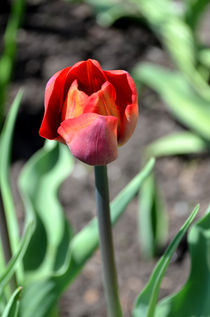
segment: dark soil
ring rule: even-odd
[[[44,88],[47,81],[55,72],[80,60],[91,58],[98,59],[104,69],[125,69],[129,71],[134,67],[137,62],[149,60],[157,63],[171,66],[169,58],[163,51],[159,42],[145,26],[130,20],[122,20],[111,28],[103,28],[97,25],[92,10],[85,4],[73,4],[62,1],[29,0],[23,25],[18,34],[18,49],[12,84],[9,91],[8,106],[20,87],[24,87],[24,98],[16,126],[13,159],[12,176],[16,178],[21,166],[36,150],[42,146],[44,140],[39,137],[38,132],[43,113],[43,104]],[[209,203],[210,181],[209,156],[203,157],[178,157],[159,159],[156,165],[156,172],[158,184],[165,198],[167,204],[169,223],[169,241],[174,236],[196,203],[201,202],[201,215]],[[153,92],[144,89],[144,93],[140,98],[140,116],[139,123],[133,137],[126,145],[119,149],[119,159],[109,165],[110,187],[110,194],[112,199],[138,172],[141,165],[141,159],[145,146],[153,140],[161,136],[184,129],[170,116],[163,104]],[[145,261],[142,257],[138,241],[137,220],[137,213],[138,203],[136,198],[129,206],[127,210],[114,229],[114,240],[122,306],[126,317],[130,316],[134,300],[148,280],[156,261]],[[98,251],[88,263],[82,273],[63,297],[60,303],[60,316],[65,317],[102,317],[106,315],[101,279],[100,255]],[[71,177],[63,184],[60,194],[60,198],[69,219],[77,232],[95,215],[95,197],[93,183],[93,170],[77,161]],[[180,261],[174,261],[169,268],[166,276],[163,281],[161,291],[161,297],[178,290],[187,278],[190,264],[188,252],[181,252]],[[5,12],[2,16],[2,32],[8,7],[5,6]],[[17,207],[21,205],[17,195]],[[186,245],[183,241],[182,247],[184,251]]]

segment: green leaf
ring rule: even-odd
[[[5,260],[3,246],[1,239],[0,240],[0,267],[2,271],[5,267]]]
[[[138,9],[145,18],[152,28],[154,29],[155,33],[161,34],[160,33],[161,31],[167,21],[175,16],[176,16],[176,8],[172,3],[170,0],[149,0],[145,1],[141,0],[130,0],[139,7],[138,8]]]
[[[159,293],[161,282],[172,257],[173,254],[184,235],[198,212],[199,206],[196,206],[195,208],[181,228],[176,236],[170,244],[164,254],[158,262],[147,284],[144,289],[138,297],[136,301],[132,316],[135,317],[154,317],[155,309]],[[160,316],[163,317],[163,315]],[[187,315],[184,316],[187,317]],[[192,299],[190,302],[191,303]]]
[[[187,23],[190,25],[194,32],[200,19],[202,14],[204,11],[206,7],[210,2],[209,0],[185,0],[185,14]]]
[[[203,48],[205,49],[201,49],[199,53],[199,59],[202,64],[205,65],[206,69],[207,67],[208,73],[209,75],[210,63],[210,49],[208,48]]]
[[[126,17],[132,18],[136,18],[136,19],[140,18],[140,13],[136,10],[136,6],[128,2],[121,1],[119,4],[112,6],[106,10],[99,13],[98,12],[97,18],[97,22],[101,25],[106,27],[110,26],[115,22],[121,18]]]
[[[19,231],[16,213],[14,204],[12,196],[10,181],[10,157],[11,151],[12,139],[14,128],[15,123],[19,107],[22,99],[23,91],[19,91],[11,107],[9,114],[2,131],[0,141],[0,191],[2,199],[4,211],[7,223],[12,252],[14,255],[18,247],[19,241]],[[17,271],[18,277],[19,279],[21,271]]]
[[[98,232],[97,221],[95,217],[81,232],[76,235],[72,241],[71,250],[71,261],[70,266],[68,270],[66,270],[68,278],[69,279],[73,280],[77,274],[78,274],[85,263],[91,256],[98,246],[99,241],[98,238]],[[145,180],[151,172],[154,165],[154,159],[151,159],[148,163],[143,169],[118,195],[111,204],[111,220],[114,225],[124,211],[128,204],[138,192],[139,189],[142,185]]]
[[[12,3],[11,11],[4,35],[3,44],[3,53],[0,59],[0,131],[1,129],[1,125],[3,121],[4,107],[3,108],[7,88],[9,83],[11,79],[12,71],[16,53],[16,46],[17,32],[22,20],[24,14],[25,4],[25,0],[17,0]]]
[[[182,289],[177,293],[164,299],[157,307],[155,317],[185,317],[189,316],[200,317],[209,317],[210,307],[210,287],[209,289],[210,281],[210,265],[209,267],[210,259],[210,212],[209,212],[200,219],[197,223],[193,225],[188,235],[188,242],[191,260],[191,271],[188,280]]]
[[[12,295],[3,313],[2,317],[16,317],[18,316],[19,308],[19,300],[22,289],[20,286]]]
[[[146,150],[147,156],[148,157],[154,156],[155,157],[168,156],[188,154],[197,153],[202,153],[208,151],[209,151],[210,144],[203,139],[196,135],[190,132],[178,132],[163,137],[153,142],[147,146]]]
[[[8,264],[4,273],[0,275],[0,297],[1,299],[2,292],[14,273],[15,270],[18,264],[22,258],[25,252],[31,238],[34,228],[34,224],[32,221],[30,224],[29,222],[26,228],[22,240],[16,253],[11,259]]]
[[[201,76],[197,68],[197,46],[196,48],[197,43],[191,29],[184,19],[176,9],[175,2],[166,0],[131,0],[137,4],[140,11],[169,53],[178,68],[197,92],[201,96],[209,101],[210,99],[210,89],[208,84]]]
[[[74,280],[98,246],[99,241],[98,234],[97,222],[95,218],[83,229],[74,237],[70,243],[65,265],[58,271],[52,274],[51,277],[45,279],[34,281],[25,288],[24,289],[20,309],[20,317],[52,317],[55,309],[54,305],[56,305],[58,298],[62,293]],[[113,225],[123,213],[128,204],[138,192],[141,185],[151,172],[154,165],[154,159],[151,159],[144,168],[120,193],[113,201],[111,204],[111,218]]]
[[[25,254],[24,259],[25,281],[28,277],[35,279],[50,275],[61,267],[65,261],[66,255],[72,235],[72,230],[67,221],[63,210],[57,198],[57,193],[60,186],[65,179],[71,172],[73,168],[73,159],[68,148],[62,144],[57,142],[49,141],[46,145],[31,158],[26,164],[20,176],[19,183],[20,191],[22,195],[27,215],[27,221],[34,219],[36,224],[35,231]]]
[[[209,127],[210,123],[210,111],[209,102],[199,96],[189,85],[184,78],[180,73],[167,71],[161,67],[145,63],[135,68],[133,75],[136,80],[147,85],[159,93],[169,109],[178,120],[186,126],[193,130],[206,140],[210,141],[210,131]]]
[[[151,258],[159,254],[160,250],[162,250],[166,242],[168,231],[168,227],[166,209],[165,205],[157,187],[155,180],[154,173],[151,174],[145,181],[140,191],[139,196],[138,224],[139,226],[139,239],[141,247],[141,251],[146,258]]]
[[[168,21],[167,26],[163,30],[163,40],[168,51],[178,67],[185,77],[187,81],[191,84],[198,94],[210,102],[210,89],[208,84],[199,72],[199,70],[197,67],[196,44],[191,31],[189,27],[184,22],[179,19],[172,19],[174,20]],[[173,48],[176,47],[176,49]]]
[[[93,9],[95,13],[97,18],[97,22],[101,25],[106,27],[112,25],[114,22],[123,17],[131,17],[138,18],[140,17],[140,13],[136,10],[137,6],[133,3],[128,0],[99,0],[101,1],[95,0],[83,0],[85,1],[77,0],[69,0],[67,1],[74,2],[84,2],[91,6]]]

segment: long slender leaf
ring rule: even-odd
[[[19,300],[22,289],[20,286],[13,294],[10,299],[3,313],[2,317],[16,317],[18,316],[19,308]]]
[[[197,222],[191,229],[188,236],[188,242],[191,260],[191,271],[187,282],[179,292],[164,299],[157,307],[155,317],[184,317],[188,316],[201,317],[209,317],[210,307],[210,300],[209,302],[210,294],[210,268],[209,264],[210,258],[210,212],[209,212]]]
[[[4,273],[0,275],[0,299],[3,290],[6,285],[7,284],[14,273],[15,270],[19,262],[22,258],[25,252],[31,238],[34,228],[34,223],[32,222],[28,224],[25,230],[22,240],[16,253],[12,258],[8,264]]]
[[[1,125],[3,121],[4,109],[3,105],[8,84],[11,78],[12,70],[15,58],[16,52],[16,44],[17,32],[23,17],[25,5],[25,0],[15,0],[12,4],[11,12],[4,36],[4,48],[2,56],[0,59],[0,131],[1,129]]]
[[[15,122],[17,114],[21,101],[23,92],[19,91],[11,107],[11,109],[1,134],[0,143],[0,189],[5,215],[7,222],[8,229],[9,235],[12,252],[14,255],[18,247],[19,241],[19,232],[17,218],[14,204],[12,196],[9,176],[10,170],[10,158],[12,138],[14,129]],[[20,277],[20,271],[17,271],[18,277]]]
[[[184,78],[180,73],[167,71],[161,67],[145,63],[136,68],[133,74],[135,79],[140,82],[146,84],[159,93],[169,109],[181,123],[185,124],[188,127],[193,130],[206,140],[210,141],[210,131],[209,127],[210,119],[210,111],[209,102],[200,97],[188,84]]]
[[[158,262],[147,284],[144,289],[138,297],[134,308],[132,316],[135,317],[154,317],[155,309],[159,293],[160,285],[173,254],[184,235],[198,212],[199,206],[196,206],[195,208],[177,234],[167,249],[164,254]]]
[[[160,250],[162,250],[166,242],[168,231],[167,219],[166,208],[162,196],[159,191],[156,184],[155,179],[154,173],[151,174],[145,181],[139,193],[139,205],[138,216],[139,236],[139,240],[141,247],[142,254],[147,258],[151,258],[159,254]]]
[[[163,137],[149,144],[149,145],[146,149],[147,156],[150,157],[152,156],[157,157],[165,156],[178,155],[197,153],[201,153],[209,151],[210,147],[210,144],[203,139],[196,135],[190,132],[177,132],[179,133],[174,133]]]

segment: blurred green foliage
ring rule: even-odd
[[[19,309],[18,317],[58,317],[58,299],[64,291],[74,280],[97,248],[99,243],[97,223],[95,218],[75,235],[58,200],[57,195],[60,186],[73,169],[74,164],[73,159],[67,147],[57,142],[50,141],[25,164],[19,179],[19,186],[25,208],[25,229],[21,239],[20,236],[16,210],[12,195],[9,173],[10,169],[10,155],[15,121],[23,92],[19,92],[12,106],[2,131],[0,141],[1,150],[0,157],[0,191],[3,210],[5,214],[7,229],[9,236],[9,242],[11,246],[11,258],[8,265],[4,258],[4,251],[0,242],[0,314],[7,313]],[[154,159],[151,159],[145,167],[119,194],[111,204],[111,218],[113,225],[124,212],[128,204],[138,192],[142,184],[151,172],[154,165]],[[22,296],[19,304],[17,293],[12,294],[12,289],[20,285],[23,287]],[[13,283],[9,282],[14,275]]]
[[[188,131],[171,134],[156,140],[145,149],[144,157],[156,156],[155,157],[209,152],[210,146],[210,48],[199,39],[199,26],[206,9],[210,2],[209,0],[185,0],[181,1],[165,0],[110,0],[102,13],[95,1],[86,0],[85,2],[94,6],[98,22],[104,25],[112,25],[119,17],[114,13],[116,6],[133,5],[134,11],[130,9],[123,16],[135,17],[140,23],[145,22],[158,38],[173,64],[174,68],[169,70],[168,68],[149,63],[140,63],[131,71],[138,86],[146,85],[158,93],[171,113]],[[210,235],[209,228],[210,214],[208,210],[205,216],[194,225],[189,233],[188,238],[191,260],[191,271],[187,282],[179,292],[164,299],[157,305],[158,296],[161,282],[176,246],[197,212],[196,208],[181,230],[172,242],[155,268],[147,284],[136,301],[133,313],[134,317],[172,317],[201,316],[208,317],[210,309],[209,302],[209,280],[210,276],[209,259],[209,251]],[[154,255],[158,245],[155,235],[157,231],[159,219],[155,216],[165,208],[161,205],[156,210],[158,189],[155,183],[154,175],[151,175],[143,185],[141,190],[140,209],[139,217],[141,230],[140,237],[143,251],[149,256]]]
[[[106,26],[110,25],[123,16],[128,16],[139,21],[139,26],[143,22],[148,26],[157,37],[166,51],[174,66],[174,69],[169,69],[165,67],[150,63],[138,63],[131,72],[138,86],[141,87],[145,85],[156,91],[160,96],[173,116],[183,125],[190,130],[165,136],[158,140],[156,140],[146,148],[143,156],[150,157],[154,156],[161,157],[161,156],[191,154],[208,152],[210,147],[210,57],[210,48],[206,44],[201,42],[198,31],[202,17],[210,1],[208,0],[187,0],[183,1],[163,0],[114,0],[106,1],[103,7],[102,2],[91,0],[85,0],[85,2],[93,7],[99,23]],[[162,227],[159,220],[166,213],[165,206],[159,205],[153,193],[159,191],[155,181],[149,185],[145,182],[142,188],[145,197],[150,197],[151,202],[144,203],[143,195],[141,195],[143,201],[140,205],[139,214],[140,221],[146,225],[140,225],[140,240],[144,254],[150,256],[155,255],[164,243],[164,241],[158,239],[158,228],[163,237],[167,235],[167,227],[164,220]],[[122,7],[120,17],[114,13],[117,7]],[[157,206],[157,213],[159,217],[154,217],[154,206]],[[150,239],[144,239],[144,236],[150,236]],[[129,6],[129,10],[125,9],[125,13],[122,11]]]
[[[8,303],[5,308],[3,312],[2,317],[18,317],[19,309],[20,297],[22,288],[20,287],[15,290],[8,302]]]
[[[3,118],[5,114],[5,110],[4,107],[6,94],[8,86],[11,80],[12,72],[15,59],[16,55],[16,47],[17,35],[18,29],[21,24],[23,17],[25,9],[25,0],[16,0],[12,1],[11,10],[9,17],[4,35],[3,42],[3,50],[2,54],[0,58],[0,131],[3,122]]]
[[[135,303],[133,312],[132,317],[152,317],[156,316],[161,317],[167,317],[171,316],[166,309],[164,313],[156,315],[156,307],[160,289],[162,281],[168,266],[173,255],[177,247],[190,225],[194,219],[199,209],[199,206],[196,206],[195,208],[179,231],[176,236],[172,241],[163,255],[156,265],[150,277],[148,282],[138,297]],[[184,310],[183,311],[181,306],[180,309],[175,316],[179,316],[186,317],[191,315],[186,314],[182,314]],[[195,243],[194,248],[194,252],[196,249],[199,254],[199,245]],[[191,307],[191,300],[186,301],[186,306]],[[197,301],[198,311],[199,313],[199,301]],[[207,252],[206,244],[203,251]],[[208,214],[208,222],[210,218],[210,214]],[[200,314],[192,316],[200,317]],[[205,262],[205,258],[202,258],[203,262]],[[206,243],[208,244],[208,239],[206,239]],[[192,275],[192,280],[194,277]]]
[[[17,96],[2,132],[0,142],[0,188],[2,202],[6,218],[10,241],[12,256],[9,263],[5,262],[2,244],[0,242],[0,313],[2,317],[55,317],[59,315],[57,306],[59,298],[67,286],[71,284],[98,246],[98,236],[96,219],[93,220],[75,236],[56,195],[61,184],[73,169],[73,161],[67,148],[54,142],[48,143],[27,162],[20,177],[20,191],[25,205],[25,228],[21,239],[20,236],[15,207],[13,200],[9,175],[10,169],[10,155],[14,125],[21,99],[21,91]],[[146,157],[188,154],[209,151],[210,133],[210,90],[209,86],[210,76],[210,48],[199,40],[197,29],[200,20],[210,0],[187,0],[180,2],[169,0],[108,0],[104,1],[86,0],[88,4],[94,7],[99,23],[107,26],[123,16],[129,16],[147,24],[160,40],[174,64],[174,70],[169,70],[163,67],[146,63],[137,65],[133,71],[134,78],[139,85],[147,85],[158,93],[165,102],[169,110],[189,131],[173,134],[155,141],[147,147],[144,154]],[[209,246],[210,242],[209,227],[210,212],[192,227],[188,237],[192,267],[188,281],[178,293],[165,299],[157,306],[160,285],[175,249],[197,213],[197,206],[160,260],[154,270],[148,283],[136,301],[133,314],[134,317],[165,317],[208,316],[210,310],[209,301]],[[116,198],[111,205],[112,219],[113,225],[124,211],[127,205],[138,192],[141,186],[139,216],[142,248],[146,256],[155,256],[166,239],[167,228],[165,206],[154,177],[151,173],[154,163],[152,159],[146,166]],[[4,51],[0,61],[0,120],[3,120],[4,110],[3,106],[7,87],[10,81],[16,50],[16,35],[24,10],[24,1],[18,0],[13,2],[11,15],[6,30],[4,40]],[[14,290],[10,281],[13,275],[17,284]],[[23,287],[22,299],[20,300],[20,283]]]

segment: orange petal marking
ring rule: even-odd
[[[88,96],[84,92],[79,90],[78,88],[78,84],[77,80],[74,80],[70,87],[63,106],[61,119],[62,121],[79,116],[80,115],[84,112],[84,109],[88,99]]]

